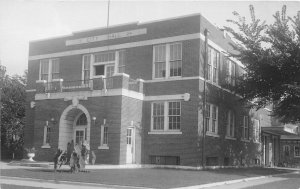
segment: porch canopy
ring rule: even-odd
[[[283,126],[276,126],[264,127],[260,128],[262,129],[262,132],[271,134],[276,135],[298,135],[299,133],[299,127],[296,125],[290,124],[286,124]]]

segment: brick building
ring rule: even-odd
[[[262,139],[267,143],[274,144],[274,149],[279,148],[279,136],[270,134],[261,138],[261,128],[271,126],[270,118],[266,110],[255,111],[245,108],[229,88],[235,84],[235,77],[242,74],[244,65],[226,56],[227,52],[235,52],[230,45],[231,39],[199,14],[145,23],[134,23],[76,32],[71,35],[31,42],[29,50],[26,121],[25,136],[25,147],[37,147],[36,160],[51,160],[57,148],[66,149],[68,142],[78,143],[85,141],[95,153],[97,157],[96,163],[105,164],[124,164],[128,163],[186,165],[191,166],[202,165],[202,151],[207,165],[271,164],[274,158],[261,155],[267,150],[273,150],[262,146]],[[202,109],[204,81],[203,66],[205,52],[204,29],[209,29],[208,49],[207,82],[206,88],[207,98],[207,110],[204,118],[207,131],[205,135],[205,145],[203,150],[203,118]]]

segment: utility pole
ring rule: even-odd
[[[205,39],[205,43],[204,60],[203,68],[204,72],[203,95],[203,111],[202,109],[203,117],[203,129],[202,146],[202,166],[204,169],[205,165],[205,146],[206,128],[206,94],[206,84],[207,72],[206,67],[208,59],[208,38],[209,32],[206,28],[204,31]]]

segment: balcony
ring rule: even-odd
[[[44,80],[41,80],[37,81],[37,85],[36,89],[37,93],[41,94],[42,93],[58,93],[69,92],[84,91],[103,90],[105,91],[113,89],[125,89],[141,93],[143,93],[143,80],[139,79],[135,80],[130,78],[129,75],[125,74],[117,74],[115,75],[107,78],[103,77],[99,77],[88,80],[65,81],[62,79],[58,79],[51,81],[53,82],[48,82]]]

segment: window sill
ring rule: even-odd
[[[217,134],[212,132],[206,132],[206,135],[208,136],[217,137],[221,137]]]
[[[250,142],[250,140],[249,139],[245,139],[241,138],[241,141],[246,142]]]
[[[165,135],[172,134],[180,134],[181,136],[182,132],[180,131],[151,131],[147,133],[150,134],[167,134]]]
[[[46,145],[41,146],[41,148],[46,149],[48,149],[52,147],[48,144],[44,144]]]
[[[36,80],[36,83],[47,83],[47,81],[45,80]]]
[[[98,146],[98,149],[107,149],[105,150],[109,149],[109,146]]]
[[[61,79],[54,79],[51,81],[56,82],[63,82],[65,80]]]
[[[229,136],[225,136],[225,139],[232,140],[238,140],[236,138]]]
[[[102,78],[102,79],[107,77],[103,76],[105,75],[96,75],[91,78],[93,79],[98,78]]]

